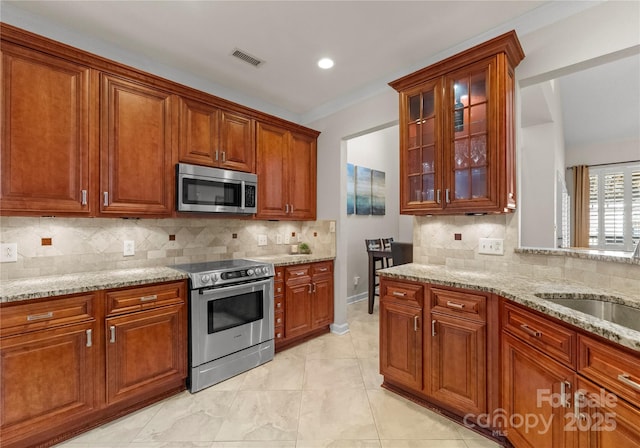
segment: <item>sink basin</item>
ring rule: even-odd
[[[640,332],[640,309],[617,303],[593,299],[555,298],[544,298],[553,303],[596,317]]]

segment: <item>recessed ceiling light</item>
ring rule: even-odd
[[[332,59],[328,58],[323,58],[318,61],[318,66],[323,69],[328,69],[334,66],[334,62]]]

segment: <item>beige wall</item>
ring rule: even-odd
[[[184,263],[285,253],[291,250],[289,246],[276,244],[276,236],[294,233],[310,245],[313,253],[323,256],[335,256],[335,233],[329,232],[329,221],[305,222],[276,222],[239,219],[174,219],[48,218],[2,217],[0,221],[1,242],[18,243],[18,262],[0,264],[0,280],[5,280],[37,276],[114,269],[172,265]],[[135,256],[123,257],[123,240],[133,240],[135,244]],[[268,246],[257,246],[257,237],[260,233],[268,236]],[[52,246],[41,246],[41,238],[52,238]],[[169,235],[175,235],[175,240],[170,242]]]

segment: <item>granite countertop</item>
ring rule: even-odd
[[[555,298],[567,294],[576,299],[586,299],[593,298],[620,303],[640,309],[640,296],[631,296],[591,287],[577,282],[552,280],[541,280],[505,272],[468,271],[440,266],[413,264],[414,263],[378,270],[378,274],[391,278],[402,279],[494,293],[590,332],[632,349],[640,351],[640,332],[558,305],[537,296],[536,293],[547,298]]]
[[[611,251],[590,249],[584,249],[574,248],[570,249],[560,248],[556,249],[529,247],[524,247],[513,250],[517,253],[535,255],[556,256],[560,256],[590,260],[611,262],[618,263],[640,265],[640,259],[634,258],[632,252]]]
[[[0,303],[12,302],[92,291],[141,285],[168,281],[181,280],[188,278],[185,273],[168,267],[147,267],[141,268],[89,272],[4,281],[0,283]]]
[[[261,262],[272,263],[276,266],[285,266],[323,261],[333,260],[336,258],[332,256],[325,256],[313,254],[278,254],[274,255],[251,257],[246,257],[247,259]]]

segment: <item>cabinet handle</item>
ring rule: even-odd
[[[217,149],[215,152],[215,161],[218,161],[219,159],[219,152]]]
[[[450,301],[447,301],[447,307],[448,307],[461,310],[463,309],[465,305],[463,304],[458,303]]]
[[[585,394],[577,390],[574,394],[574,416],[576,420],[576,421],[585,419],[585,415],[584,414],[580,412],[581,407],[580,403],[581,403],[585,402],[585,398],[586,398]]]
[[[520,328],[528,334],[537,338],[539,338],[542,336],[542,332],[541,332],[537,330],[533,329],[526,324],[522,324],[521,323]]]
[[[437,320],[432,320],[431,324],[432,336],[436,336],[436,328],[435,330]]]
[[[418,324],[419,316],[417,315],[415,316],[414,317],[414,332],[417,332],[418,330]]]
[[[289,204],[287,204],[289,203],[285,204],[285,213],[288,214],[289,212]]]
[[[224,151],[222,151],[222,161],[225,162],[226,162],[226,152]]]
[[[282,290],[279,286],[277,289],[278,294],[279,293],[283,291]]]
[[[281,318],[277,318],[276,320],[276,324],[277,322],[278,324],[282,322],[282,319]]]
[[[305,272],[307,271],[296,271],[295,274],[297,276],[301,276],[305,275]]]
[[[142,302],[151,301],[157,300],[157,295],[153,294],[155,295],[144,296],[140,298],[141,303]]]
[[[571,390],[571,385],[572,384],[567,381],[562,381],[561,384],[561,403],[562,407],[566,407],[564,408],[570,407],[570,401],[567,397],[567,390]]]
[[[319,268],[318,270],[321,272],[325,272],[329,269],[327,268]]]
[[[81,205],[87,205],[87,190],[81,190]]]
[[[441,191],[439,188],[436,193],[436,201],[439,205],[441,202]]]
[[[116,331],[115,326],[110,326],[110,343],[115,343],[116,337]]]
[[[108,206],[109,204],[109,193],[105,191],[104,193],[103,191],[103,204],[104,206]]]
[[[27,316],[27,321],[33,321],[37,320],[46,319],[53,317],[53,312],[46,312],[46,313],[30,315]]]
[[[282,304],[281,302],[278,302],[276,305],[277,308],[281,308]]]
[[[450,203],[450,189],[447,188],[445,191],[445,199],[446,203]]]
[[[290,209],[292,214],[294,212],[294,208],[293,204],[290,204]]]
[[[630,379],[630,374],[624,373],[618,375],[618,380],[627,385],[638,391],[640,391],[640,383],[638,383]]]
[[[91,347],[92,345],[92,329],[87,329],[86,332],[87,339],[86,346],[87,347]]]
[[[308,292],[311,293],[312,293],[312,285],[310,282],[308,285]]]
[[[313,288],[312,292],[315,293],[316,293],[317,290],[316,283],[313,283]]]
[[[277,333],[276,336],[276,338],[282,338],[282,334],[281,333]]]
[[[397,291],[393,291],[392,294],[393,296],[402,297],[406,297],[406,293],[404,292]]]

